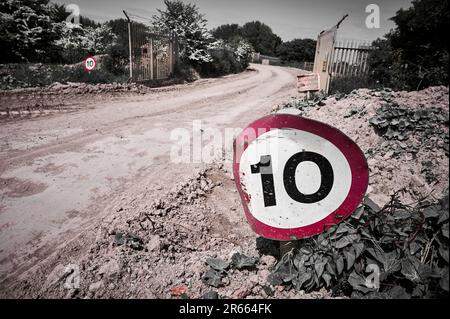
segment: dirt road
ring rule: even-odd
[[[253,65],[253,71],[217,79],[202,80],[196,83],[183,85],[141,96],[135,95],[126,96],[114,101],[106,101],[94,98],[74,113],[57,113],[48,117],[2,123],[0,127],[0,280],[19,274],[47,256],[55,247],[77,234],[80,229],[89,225],[99,214],[116,201],[120,200],[142,181],[152,181],[146,192],[155,198],[192,174],[193,170],[202,167],[201,163],[182,164],[170,163],[170,152],[174,143],[170,138],[170,132],[178,127],[193,131],[193,120],[202,120],[202,125],[223,130],[227,127],[238,128],[267,113],[271,108],[296,95],[295,78],[296,70],[269,66]]]

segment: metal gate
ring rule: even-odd
[[[313,72],[319,74],[320,90],[328,94],[331,80],[338,78],[357,78],[368,74],[368,65],[367,61],[371,50],[373,49],[368,41],[350,40],[336,40],[338,27],[348,15],[345,15],[337,24],[337,25],[326,31],[321,32],[318,37],[317,41]]]
[[[332,77],[353,77],[365,75],[368,73],[368,67],[367,62],[369,54],[372,49],[370,42],[366,41],[359,41],[344,40],[340,41],[337,41],[335,45],[330,67],[330,72]]]
[[[319,90],[321,91],[328,92],[329,85],[331,77],[330,70],[330,62],[332,59],[333,52],[338,26],[332,28],[319,34],[317,41],[315,57],[314,62],[313,73],[319,74]]]
[[[315,58],[313,72],[319,74],[320,90],[328,93],[331,80],[338,78],[354,78],[367,75],[369,70],[368,65],[368,57],[372,49],[370,42],[357,40],[336,40],[337,29],[333,28],[320,34],[317,41],[316,53]]]
[[[130,74],[130,80],[137,82],[167,79],[173,76],[174,69],[178,53],[177,37],[151,33],[149,25],[131,20],[126,12],[124,12],[128,20],[129,36]]]

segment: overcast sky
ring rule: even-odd
[[[259,20],[267,24],[285,41],[297,38],[316,38],[319,32],[332,26],[345,14],[349,13],[349,18],[343,22],[338,33],[338,38],[350,39],[373,40],[386,34],[394,25],[389,19],[401,8],[408,8],[412,0],[276,0],[185,0],[185,2],[195,3],[206,17],[210,28],[227,23],[237,23],[241,25],[248,21]],[[140,16],[150,17],[158,11],[155,10],[164,8],[163,0],[53,0],[58,3],[63,4],[76,3],[80,8],[81,14],[100,22],[120,17],[124,17],[122,11],[124,9]],[[365,21],[368,14],[365,10],[366,6],[373,3],[379,5],[381,18],[379,29],[368,29],[365,25]]]

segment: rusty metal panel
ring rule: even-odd
[[[319,74],[315,73],[309,73],[311,74],[306,74],[298,75],[297,78],[297,85],[299,92],[316,91],[318,91],[320,87],[320,79]]]
[[[330,65],[331,58],[333,54],[336,36],[337,30],[338,28],[334,27],[329,30],[323,32],[319,34],[316,47],[316,51],[314,63],[313,73],[318,73],[320,78],[320,90],[328,93],[328,89],[331,75],[329,70],[331,70]]]

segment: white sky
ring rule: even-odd
[[[410,6],[411,0],[279,0],[185,0],[185,2],[195,3],[206,17],[210,28],[227,23],[237,23],[241,25],[248,21],[259,20],[267,24],[285,41],[295,38],[315,38],[319,32],[332,26],[345,14],[349,13],[349,18],[343,22],[338,34],[338,38],[369,40],[373,40],[384,35],[394,26],[393,22],[388,20],[401,8],[406,8]],[[158,8],[163,9],[164,5],[163,0],[52,0],[61,4],[76,3],[80,8],[81,14],[100,22],[116,18],[123,18],[123,9],[141,16],[150,17],[154,14]],[[365,25],[365,21],[368,14],[365,10],[366,6],[373,3],[379,5],[381,16],[379,29],[368,29]]]

